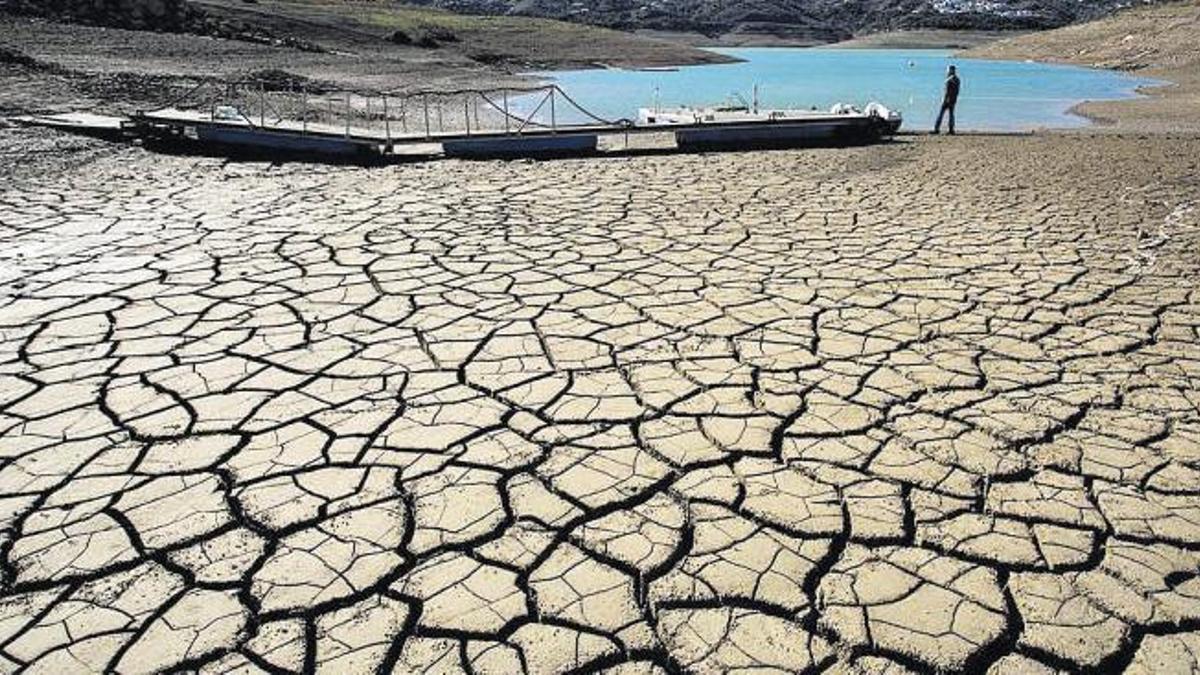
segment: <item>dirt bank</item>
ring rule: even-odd
[[[119,111],[172,98],[174,88],[186,87],[198,79],[232,79],[263,70],[281,71],[347,88],[382,90],[444,89],[528,82],[521,74],[536,69],[606,65],[679,65],[728,61],[724,57],[688,46],[610,30],[541,19],[463,16],[384,3],[365,6],[322,0],[285,2],[262,0],[253,4],[208,0],[192,3],[212,25],[248,27],[236,35],[273,36],[269,39],[213,36],[182,30],[136,30],[61,22],[0,11],[0,102],[4,112],[71,110],[103,103]]]

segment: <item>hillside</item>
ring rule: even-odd
[[[899,0],[577,0],[566,2],[559,0],[413,0],[421,4],[472,13],[534,15],[617,28],[696,32],[711,36],[733,33],[755,33],[777,35],[800,41],[837,41],[863,33],[920,28],[959,29],[1048,29],[1098,17],[1130,4],[1129,0]]]
[[[1130,9],[1097,21],[996,42],[964,52],[966,56],[979,58],[1026,59],[1131,71],[1145,76],[1169,81],[1173,86],[1150,88],[1148,98],[1125,101],[1086,103],[1079,110],[1099,121],[1122,128],[1187,130],[1200,132],[1200,49],[1196,46],[1200,32],[1200,1],[1189,1]]]
[[[55,51],[101,52],[96,56],[103,63],[112,38],[114,51],[136,50],[139,42],[162,42],[144,34],[193,35],[278,48],[280,63],[260,64],[266,67],[300,66],[315,60],[323,66],[352,56],[343,68],[322,68],[335,74],[364,69],[386,74],[389,63],[417,64],[435,62],[451,67],[493,66],[512,71],[546,68],[584,67],[596,64],[654,66],[727,62],[726,57],[679,44],[606,28],[539,17],[462,15],[435,8],[387,1],[297,0],[0,0],[0,21],[33,17],[47,24],[9,23],[0,33],[0,43],[32,56],[56,62]],[[101,32],[79,32],[99,41],[73,39],[68,25],[91,26],[130,31],[120,36]],[[148,43],[146,59],[164,59],[174,52]],[[48,43],[33,36],[51,33]],[[56,30],[46,28],[49,23],[62,27]],[[325,56],[300,56],[298,52]]]
[[[729,58],[692,47],[600,27],[529,17],[463,16],[440,10],[384,2],[354,3],[337,0],[137,0],[0,0],[0,115],[87,109],[133,110],[159,106],[207,79],[267,81],[276,86],[338,87],[365,90],[453,90],[467,87],[524,86],[531,80],[521,74],[533,70],[603,65],[658,66],[724,62]]]
[[[992,43],[972,50],[969,55],[984,58],[1017,58],[1069,63],[1094,67],[1134,71],[1183,70],[1200,68],[1200,47],[1196,44],[1200,36],[1200,3],[1193,0],[1123,11],[1109,17],[1083,24]]]

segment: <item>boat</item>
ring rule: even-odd
[[[12,121],[23,126],[36,126],[114,141],[123,140],[127,135],[122,125],[126,118],[121,117],[83,112],[21,116],[12,118]]]
[[[676,140],[680,147],[701,147],[788,146],[804,144],[870,142],[897,134],[903,122],[902,114],[873,101],[862,109],[841,102],[827,110],[807,109],[765,109],[736,97],[722,104],[704,107],[679,106],[666,108],[659,106],[639,109],[638,127],[675,128]]]

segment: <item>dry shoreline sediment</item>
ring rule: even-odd
[[[1200,103],[1197,99],[1195,82],[1177,82],[1172,78],[1191,79],[1191,73],[1182,73],[1176,70],[1168,69],[1154,72],[1155,79],[1163,80],[1161,84],[1138,87],[1138,98],[1101,101],[1084,101],[1072,107],[1072,112],[1093,121],[1095,130],[1122,133],[1179,133],[1200,134],[1200,120],[1196,119],[1200,111]]]
[[[1091,123],[1083,129],[1055,129],[1049,130],[1064,133],[1120,133],[1157,131],[1167,133],[1200,133],[1200,129],[1193,131],[1184,126],[1172,124],[1155,128],[1146,121],[1137,118],[1136,113],[1125,108],[1128,104],[1147,99],[1169,96],[1164,90],[1181,86],[1158,76],[1158,84],[1142,85],[1135,88],[1133,97],[1100,101],[1092,100],[1082,100],[1072,106],[1067,112],[1087,120]]]
[[[1143,99],[1166,95],[1162,90],[1180,86],[1164,79],[1161,84],[1138,86],[1135,91],[1136,96],[1132,98],[1108,100],[1104,101],[1082,100],[1072,106],[1067,112],[1090,121],[1089,126],[1081,130],[1054,130],[1065,132],[1121,133],[1133,131],[1146,132],[1150,128],[1145,122],[1134,119],[1135,114],[1127,111],[1120,105]],[[1172,127],[1169,132],[1180,133],[1186,131]]]

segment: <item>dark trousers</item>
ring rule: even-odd
[[[955,134],[955,108],[956,102],[944,101],[937,118],[935,125],[935,132],[940,132],[944,116],[948,113],[948,129],[951,134]]]

